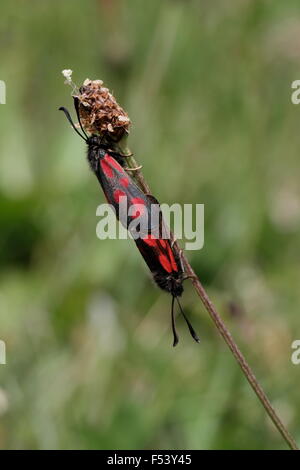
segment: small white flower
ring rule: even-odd
[[[77,95],[79,92],[78,88],[75,83],[73,83],[72,79],[72,75],[73,71],[70,69],[64,69],[63,71],[62,69],[62,74],[65,78],[64,84],[69,85],[72,87],[72,92],[71,94],[73,97],[74,93],[75,91]]]
[[[70,69],[64,69],[62,72],[63,76],[66,78],[66,82],[64,83],[71,83],[72,81],[72,75],[73,71]]]

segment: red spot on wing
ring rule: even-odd
[[[153,235],[149,234],[148,237],[143,238],[144,242],[149,246],[157,246],[157,239],[155,239]]]
[[[173,271],[178,272],[178,267],[172,250],[169,242],[163,239],[156,239],[153,235],[149,234],[148,237],[143,238],[143,240],[148,246],[156,248],[159,254],[158,257],[161,264],[165,270],[169,273]],[[162,248],[168,252],[166,254],[161,252]]]
[[[169,243],[168,242],[167,248],[171,264],[173,271],[178,271],[178,267],[171,248]]]
[[[172,267],[170,262],[166,255],[162,254],[159,255],[159,260],[164,269],[169,273],[173,272],[172,271]]]
[[[105,154],[104,159],[109,165],[113,167],[120,172],[124,173],[122,168],[119,164],[113,157],[108,154]]]
[[[131,199],[131,203],[134,204],[138,204],[145,205],[145,203],[144,199],[137,197],[135,197]]]
[[[120,185],[126,188],[129,186],[129,179],[125,177],[121,177],[119,181]]]
[[[131,202],[130,210],[131,216],[132,218],[136,218],[142,215],[145,211],[145,201],[141,198],[137,197],[133,197],[135,198],[132,198],[130,202]],[[140,207],[142,204],[143,208]]]
[[[144,208],[140,208],[140,206],[136,206],[135,204],[131,206],[130,213],[132,218],[134,219],[141,216],[144,212]]]
[[[163,239],[159,239],[159,242],[162,248],[166,249],[167,247],[167,242]]]
[[[149,234],[148,237],[144,238],[143,239],[147,245],[155,247],[157,247],[159,250],[162,246],[163,250],[167,248],[167,244],[165,240],[163,239],[159,239],[155,238],[152,234]]]
[[[113,177],[113,171],[109,163],[103,158],[100,162],[101,168],[103,172],[106,176],[106,177],[111,178]]]
[[[115,190],[113,194],[114,200],[118,203],[120,202],[120,198],[125,196],[126,198],[126,195],[124,191],[118,189],[116,190]]]

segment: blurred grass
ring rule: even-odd
[[[70,90],[63,85],[61,69],[73,68],[75,81],[80,84],[86,77],[104,79],[134,122],[129,142],[155,194],[161,202],[205,203],[205,245],[203,251],[187,253],[195,269],[219,308],[282,417],[300,442],[299,370],[290,362],[291,342],[299,337],[299,234],[300,212],[298,107],[290,104],[291,82],[299,78],[300,42],[300,10],[297,2],[257,1],[208,2],[171,0],[143,2],[136,0],[69,2],[33,0],[29,2],[6,2],[2,4],[0,23],[1,77],[7,84],[7,104],[1,106],[0,206],[1,210],[0,337],[7,343],[7,365],[0,367],[0,448],[155,448],[258,449],[285,448],[212,325],[191,287],[187,284],[182,302],[203,340],[199,348],[191,341],[183,323],[179,322],[181,344],[173,351],[169,323],[170,299],[152,286],[145,266],[130,241],[97,240],[95,210],[104,197],[86,165],[84,144],[73,133],[57,110],[60,105],[71,107]]]

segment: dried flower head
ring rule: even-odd
[[[83,84],[79,89],[79,93],[75,95],[79,100],[79,110],[81,122],[86,131],[92,134],[98,134],[103,135],[108,139],[117,142],[126,134],[128,133],[131,122],[127,114],[119,105],[114,97],[110,92],[108,88],[104,87],[102,80],[94,80],[86,79]]]

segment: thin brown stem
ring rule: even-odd
[[[184,253],[183,252],[182,257],[187,274],[189,275],[197,293],[214,323],[216,327],[234,356],[246,378],[272,421],[292,451],[293,450],[299,450],[298,446],[293,438],[277,414],[262,387],[259,383],[252,370],[236,343],[228,329],[216,309],[198,278],[195,274]]]
[[[184,264],[187,275],[189,276],[193,285],[205,308],[209,314],[217,329],[229,348],[240,367],[244,375],[263,406],[266,412],[285,441],[291,450],[299,450],[297,444],[279,417],[263,389],[259,383],[252,370],[236,343],[221,317],[214,306],[198,277],[194,272],[182,249],[182,260]],[[150,189],[140,169],[137,169],[134,175],[136,181],[145,193],[150,194]],[[132,156],[129,157],[128,165],[133,168],[137,168],[138,164]],[[180,250],[178,243],[174,240],[174,244],[177,250]]]

